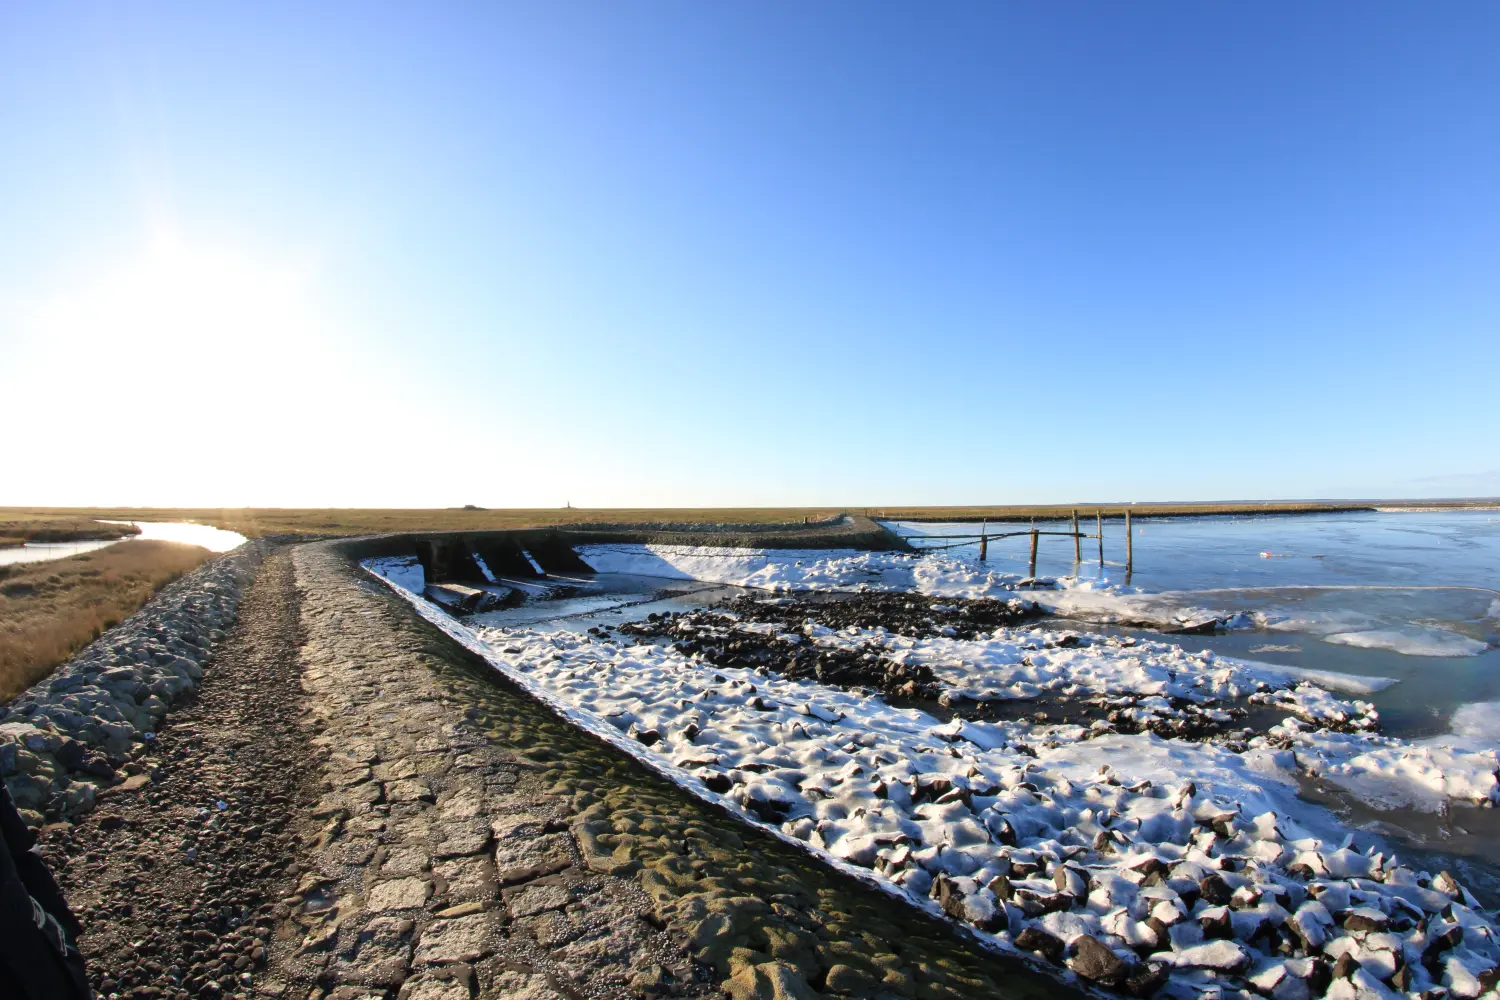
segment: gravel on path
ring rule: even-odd
[[[221,643],[198,691],[176,706],[140,763],[142,773],[106,791],[95,811],[72,824],[54,824],[44,829],[42,848],[85,927],[81,943],[94,987],[102,998],[253,997],[258,974],[274,941],[275,903],[297,879],[297,817],[310,808],[314,767],[298,676],[299,603],[288,552],[269,557],[245,595],[238,622]]]

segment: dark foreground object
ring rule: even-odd
[[[76,946],[80,925],[66,904],[54,878],[39,855],[32,850],[36,839],[21,819],[5,785],[0,782],[0,996],[20,1000],[84,1000],[90,995],[82,958]]]

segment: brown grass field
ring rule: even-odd
[[[162,587],[205,562],[211,555],[206,549],[169,542],[136,540],[113,545],[85,554],[41,562],[0,566],[0,703],[4,703],[52,671],[70,655],[134,612]]]
[[[239,532],[251,538],[277,534],[344,535],[415,531],[463,531],[508,530],[566,525],[668,523],[691,524],[800,524],[805,518],[819,521],[845,512],[899,520],[1006,521],[1066,517],[1075,508],[1086,519],[1100,512],[1107,517],[1120,517],[1128,507],[1138,517],[1250,514],[1287,514],[1369,509],[1377,503],[1455,508],[1496,502],[1492,500],[1429,500],[1145,503],[967,506],[739,508],[390,509],[200,508],[0,508],[0,525],[14,525],[40,532],[54,526],[87,524],[89,518],[153,521],[193,521]]]
[[[690,523],[701,524],[798,524],[806,518],[818,520],[849,512],[884,518],[919,520],[1014,520],[1068,516],[1074,505],[942,507],[693,508],[410,509],[180,508],[0,508],[0,519],[40,529],[51,522],[75,523],[95,517],[119,520],[196,521],[255,537],[276,534],[344,535],[412,531],[455,530],[467,531],[504,530],[578,524]],[[1128,505],[1136,516],[1173,516],[1245,513],[1300,513],[1368,508],[1368,503],[1290,502],[1258,503],[1079,504],[1080,516],[1092,518],[1097,510],[1108,516],[1121,516]]]

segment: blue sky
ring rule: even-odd
[[[0,479],[0,504],[435,506],[878,504],[1500,494],[1494,381],[1500,352],[1500,13],[1495,4],[753,4],[751,3],[0,5],[0,393],[24,459]]]

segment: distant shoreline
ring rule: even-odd
[[[1106,503],[1008,505],[920,506],[625,508],[499,508],[461,507],[422,509],[338,508],[0,508],[0,540],[74,540],[132,534],[130,527],[97,525],[97,534],[74,533],[91,529],[84,522],[92,520],[194,522],[234,531],[251,538],[273,535],[318,536],[444,531],[475,532],[630,525],[717,526],[761,526],[798,533],[849,513],[880,520],[920,522],[1005,522],[1068,518],[1075,509],[1081,519],[1122,518],[1127,510],[1139,517],[1279,515],[1419,510],[1500,509],[1500,497],[1456,499],[1372,499],[1338,500]]]
[[[8,519],[0,510],[0,548],[13,548],[35,543],[59,543],[115,540],[139,534],[141,530],[131,525],[108,525],[99,523],[86,515],[75,515],[73,519],[56,519],[38,520],[30,518]]]

